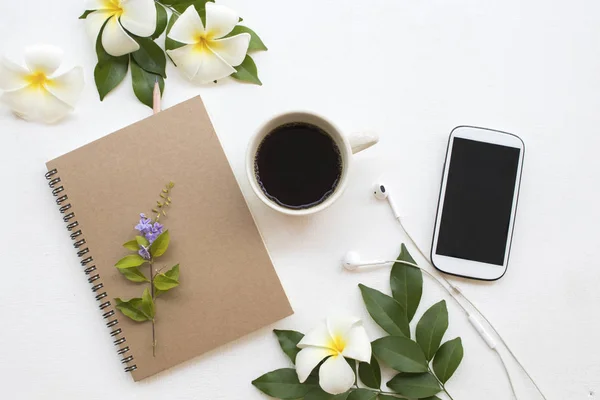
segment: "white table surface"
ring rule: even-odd
[[[270,331],[273,327],[306,331],[327,315],[354,314],[364,318],[371,338],[383,333],[368,317],[356,285],[360,282],[389,292],[387,268],[364,274],[349,274],[339,269],[339,259],[349,248],[359,250],[365,259],[394,257],[405,238],[386,204],[375,201],[369,191],[374,181],[382,175],[392,188],[405,222],[419,244],[429,250],[447,136],[455,125],[470,124],[514,132],[524,139],[527,149],[513,249],[508,274],[496,283],[454,280],[497,326],[550,399],[589,399],[600,395],[599,337],[600,275],[597,257],[599,212],[600,84],[600,3],[592,0],[553,1],[531,0],[478,1],[304,0],[226,0],[264,40],[271,50],[255,56],[264,87],[227,82],[203,88],[190,84],[169,64],[164,108],[201,94],[268,247],[296,315],[137,385],[121,368],[44,177],[44,162],[149,115],[149,110],[134,99],[129,80],[100,103],[93,83],[94,51],[78,18],[84,6],[79,0],[0,2],[0,52],[18,59],[24,46],[44,41],[64,48],[67,65],[83,65],[87,84],[77,112],[55,127],[18,121],[5,107],[0,109],[2,208],[0,303],[0,380],[3,399],[264,399],[249,382],[265,372],[289,365]],[[264,207],[252,193],[244,175],[244,154],[248,140],[258,126],[277,112],[304,108],[324,114],[349,132],[367,129],[380,133],[381,144],[359,155],[345,195],[333,207],[314,217],[295,219],[279,215]],[[461,334],[465,343],[465,360],[448,387],[455,399],[510,399],[507,382],[499,365],[452,304],[449,338]],[[428,279],[420,312],[444,296]]]

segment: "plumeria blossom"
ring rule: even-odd
[[[95,10],[86,17],[87,31],[95,41],[103,25],[101,44],[108,54],[117,57],[139,50],[139,44],[130,36],[128,32],[141,37],[151,36],[156,31],[156,8],[153,0],[87,0],[86,10]]]
[[[210,2],[206,3],[206,27],[203,23],[195,7],[191,6],[179,17],[172,27],[168,35],[169,38],[186,45],[167,52],[176,64],[190,80],[199,83],[208,83],[228,76],[237,71],[233,68],[242,63],[246,55],[250,40],[250,34],[246,33],[224,38],[230,33],[239,21],[239,14],[227,7]]]
[[[19,65],[5,58],[0,61],[0,89],[5,90],[0,100],[8,105],[16,115],[26,120],[53,123],[61,119],[73,110],[80,96],[84,86],[83,72],[81,67],[75,67],[60,75],[54,75],[62,62],[63,52],[57,47],[45,45],[28,47],[25,52],[25,58],[26,68]]]
[[[296,358],[296,369],[300,383],[304,383],[312,371],[323,359],[327,358],[319,370],[319,383],[322,389],[331,394],[339,394],[348,391],[353,385],[355,381],[355,374],[353,369],[347,362],[345,358],[366,362],[370,362],[371,356],[371,344],[360,319],[356,318],[330,318],[307,334],[297,345],[301,349]]]

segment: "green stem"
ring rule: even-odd
[[[167,5],[164,4],[157,0],[153,0],[155,1],[155,3],[159,4],[164,7],[170,10],[175,14],[179,16],[182,14],[179,12],[171,6]]]
[[[450,400],[454,400],[453,398],[447,390],[444,384],[445,383],[442,383],[434,373],[428,365],[428,369],[432,376],[437,380],[445,394],[447,395]]]
[[[397,393],[385,391],[379,390],[379,394],[386,394],[398,396],[399,394]]]
[[[376,389],[368,388],[368,390],[371,390],[377,392],[378,396],[380,394],[394,395],[393,396],[400,399],[402,399],[405,397],[397,397],[402,395],[399,394],[394,392],[385,391],[380,389]],[[354,389],[360,389],[356,379],[356,381],[354,385]]]
[[[154,280],[153,265],[154,261],[152,259],[150,262],[150,276],[151,292],[151,296],[153,303],[155,299],[154,286]],[[157,356],[156,355],[156,347],[157,341],[156,343],[155,326],[155,320],[153,317],[152,322],[152,337],[153,357]],[[156,307],[156,305],[154,302],[154,307]]]

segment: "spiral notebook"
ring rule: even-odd
[[[46,176],[79,257],[82,271],[86,276],[125,369],[138,381],[230,342],[279,320],[293,313],[263,242],[200,98],[196,97],[48,162]],[[153,356],[151,322],[133,322],[114,308],[115,298],[139,297],[144,286],[128,281],[113,265],[129,252],[121,246],[133,237],[140,212],[149,212],[165,182],[175,181],[168,216],[160,221],[169,229],[171,240],[168,251],[160,260],[161,265],[180,264],[180,285],[156,300],[156,355]]]

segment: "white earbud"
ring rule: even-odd
[[[345,255],[342,260],[342,265],[346,270],[352,271],[365,266],[375,266],[389,264],[395,261],[378,260],[374,260],[366,262],[362,261],[358,252],[354,251],[348,251]]]
[[[358,253],[354,251],[348,251],[345,255],[342,260],[342,265],[345,269],[349,270],[353,270],[357,269],[360,265],[360,257]]]
[[[396,219],[401,219],[398,211],[396,208],[391,196],[389,189],[383,183],[379,182],[374,185],[374,196],[379,200],[387,200],[388,204],[389,204]]]

